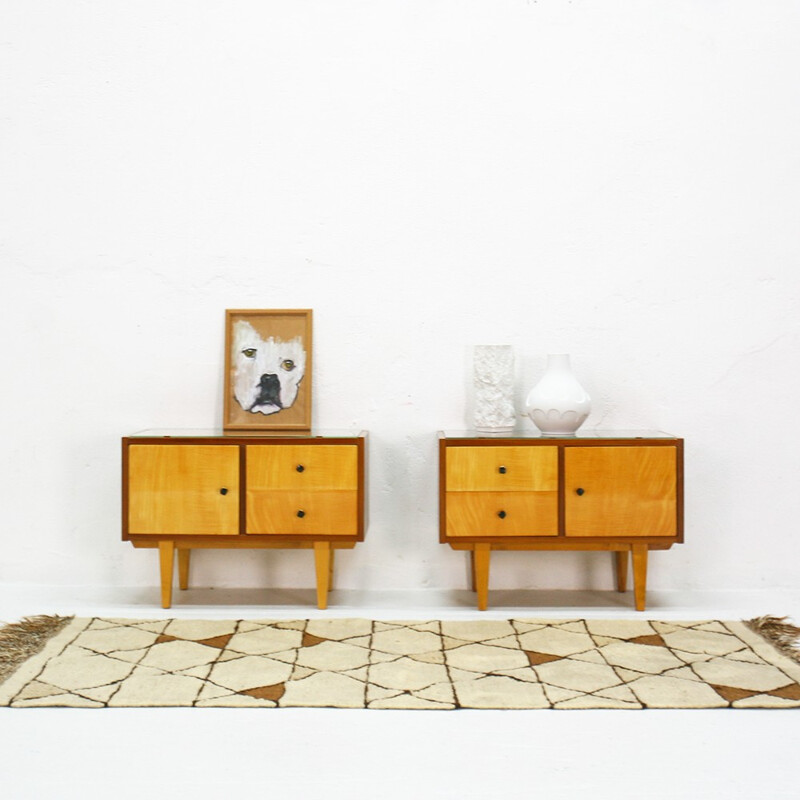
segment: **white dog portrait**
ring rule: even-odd
[[[263,338],[249,322],[241,320],[234,323],[232,341],[233,393],[237,402],[245,411],[267,415],[274,414],[292,406],[297,397],[299,386],[305,374],[306,364],[306,354],[301,337],[284,340],[274,337]]]

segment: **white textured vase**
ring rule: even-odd
[[[511,431],[515,425],[515,411],[513,399],[514,385],[514,367],[513,348],[508,345],[476,345],[474,349],[474,381],[475,395],[474,426],[477,431],[499,433]]]
[[[547,356],[547,366],[544,376],[531,391],[526,400],[526,410],[532,421],[543,434],[564,435],[574,434],[587,418],[591,409],[591,399],[575,377],[571,368],[569,354],[552,354]]]

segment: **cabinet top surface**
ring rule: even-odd
[[[129,438],[167,438],[178,439],[182,438],[191,439],[205,438],[212,439],[226,438],[235,439],[251,438],[264,439],[300,439],[305,440],[313,438],[354,438],[366,436],[366,432],[358,430],[345,430],[313,429],[309,431],[244,431],[236,430],[226,431],[220,428],[192,429],[179,429],[148,429],[129,434]]]
[[[505,440],[534,439],[549,441],[601,440],[676,439],[675,436],[661,431],[643,430],[579,430],[575,433],[570,435],[558,434],[544,434],[536,429],[516,429],[509,432],[492,433],[474,430],[452,431],[439,431],[439,437],[445,439]]]

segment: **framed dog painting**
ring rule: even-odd
[[[312,377],[312,311],[308,309],[286,310],[226,310],[226,348],[223,428],[227,430],[280,431],[308,431],[311,425]]]

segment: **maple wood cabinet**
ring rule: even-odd
[[[325,609],[332,575],[334,549],[351,548],[364,538],[366,524],[364,500],[366,433],[356,435],[321,433],[281,436],[224,435],[216,432],[146,432],[122,439],[123,505],[122,536],[136,547],[158,547],[160,554],[162,607],[171,607],[175,553],[178,559],[180,588],[188,588],[190,550],[200,548],[305,548],[314,549],[318,606]]]
[[[647,556],[650,549],[665,549],[683,540],[683,440],[664,433],[589,432],[569,437],[546,436],[533,432],[488,436],[475,432],[439,433],[440,540],[455,549],[470,551],[473,583],[480,609],[487,608],[490,552],[494,550],[606,550],[615,552],[618,591],[626,591],[628,554],[633,560],[635,605],[639,611],[645,608]]]

